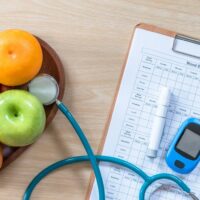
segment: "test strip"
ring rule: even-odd
[[[166,116],[169,105],[171,93],[169,89],[169,88],[163,86],[161,87],[160,88],[160,93],[158,101],[157,106],[156,112],[153,121],[152,128],[150,134],[149,144],[147,152],[147,156],[151,158],[156,158],[157,156],[157,154],[160,144],[163,133],[163,131],[166,119]]]

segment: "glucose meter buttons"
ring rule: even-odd
[[[175,161],[175,166],[181,169],[185,167],[185,164],[182,162],[178,160]]]

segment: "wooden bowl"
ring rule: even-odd
[[[54,50],[45,42],[42,39],[38,38],[39,41],[42,48],[43,54],[43,63],[40,71],[39,74],[43,73],[48,74],[52,76],[57,80],[59,87],[59,95],[57,99],[62,100],[64,94],[65,82],[64,71],[63,66],[58,56]],[[1,170],[7,166],[17,158],[21,154],[28,148],[32,145],[30,145],[25,147],[13,148],[15,147],[8,147],[2,144],[0,144],[3,148],[4,156],[3,166],[2,166]],[[46,127],[48,126],[53,119],[57,111],[57,107],[54,102],[54,104],[48,106],[44,106],[46,114]],[[12,89],[26,89],[27,91],[27,84],[23,84],[25,85],[14,87],[9,87],[2,85],[0,85],[0,93],[7,90]]]

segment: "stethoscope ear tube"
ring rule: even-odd
[[[115,164],[122,166],[136,173],[141,176],[144,180],[144,182],[142,186],[140,191],[139,200],[144,200],[145,198],[146,189],[153,183],[158,180],[163,179],[168,179],[173,181],[179,185],[193,200],[199,200],[194,194],[190,192],[190,190],[186,184],[180,179],[177,177],[173,175],[167,174],[160,174],[150,177],[143,171],[136,166],[128,162],[121,159],[108,156],[95,155],[96,159],[96,160]],[[29,200],[33,191],[37,185],[38,185],[41,180],[54,171],[64,166],[68,166],[68,165],[90,161],[90,159],[86,154],[85,156],[81,156],[71,157],[57,162],[47,167],[40,172],[31,182],[27,188],[24,194],[23,200]]]

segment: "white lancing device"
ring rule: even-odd
[[[151,158],[156,158],[157,156],[157,154],[160,144],[163,133],[163,131],[165,124],[167,112],[169,105],[171,93],[169,89],[169,88],[163,86],[161,87],[160,88],[160,94],[158,100],[156,112],[153,121],[152,128],[150,134],[149,144],[147,152],[147,156]]]

